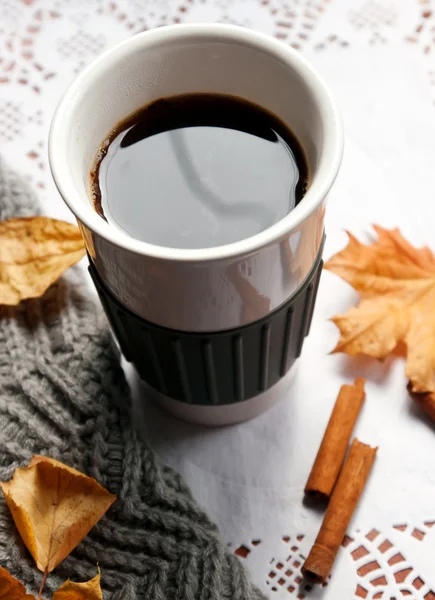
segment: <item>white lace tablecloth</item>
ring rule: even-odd
[[[427,420],[408,397],[402,359],[390,359],[383,363],[328,354],[339,335],[327,318],[346,309],[357,297],[350,287],[326,271],[322,278],[313,325],[289,387],[279,404],[266,414],[248,423],[215,430],[185,424],[167,415],[148,402],[139,404],[144,428],[160,456],[184,475],[196,496],[218,523],[225,539],[250,570],[254,581],[273,599],[322,598],[326,600],[377,599],[435,599],[435,425]],[[150,0],[0,0],[0,153],[32,182],[51,216],[72,219],[57,194],[47,167],[47,134],[51,117],[60,95],[75,74],[105,48],[138,31],[168,23],[210,21],[233,23],[265,31],[300,50],[323,72],[341,104],[346,130],[346,148],[342,171],[330,197],[327,215],[326,258],[343,247],[347,228],[364,239],[370,239],[370,223],[399,227],[412,243],[435,245],[435,0]],[[362,441],[380,445],[375,467],[326,587],[308,588],[300,578],[300,567],[319,528],[322,515],[303,504],[303,488],[340,384],[357,376],[367,377],[367,400],[355,432]],[[138,401],[143,393],[136,382],[135,394]]]

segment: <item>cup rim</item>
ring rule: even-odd
[[[207,23],[170,25],[143,32],[125,40],[108,49],[82,71],[64,93],[55,111],[49,132],[48,151],[50,168],[56,186],[64,201],[79,221],[90,230],[116,246],[137,254],[164,260],[192,262],[212,261],[252,254],[295,229],[323,202],[335,180],[341,163],[343,150],[343,129],[341,117],[335,101],[322,77],[300,53],[282,42],[262,33],[235,25]],[[172,39],[187,40],[206,34],[215,40],[246,44],[270,55],[301,75],[315,100],[324,125],[324,145],[314,179],[299,204],[279,221],[255,235],[225,245],[207,248],[183,249],[155,245],[134,238],[111,226],[96,212],[91,203],[83,203],[81,195],[69,181],[68,166],[56,150],[68,134],[63,125],[75,102],[81,87],[90,85],[95,76],[115,57],[127,56],[133,51],[166,41],[169,35]]]

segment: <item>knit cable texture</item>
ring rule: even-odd
[[[87,296],[78,269],[71,269],[67,276],[51,287],[42,299],[22,302],[18,307],[0,307],[0,481],[9,480],[16,468],[26,464],[34,453],[55,458],[95,478],[118,498],[115,504],[71,555],[49,576],[44,595],[46,599],[69,577],[77,582],[95,577],[98,562],[102,572],[102,587],[105,600],[230,600],[263,599],[263,595],[249,582],[242,564],[226,548],[217,529],[194,499],[180,476],[158,462],[151,448],[136,434],[130,418],[130,393],[101,307]],[[42,577],[20,539],[3,498],[0,503],[0,564],[26,585],[28,592],[36,594]],[[38,214],[38,206],[29,187],[0,161],[0,219]]]

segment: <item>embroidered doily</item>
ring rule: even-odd
[[[249,423],[212,431],[177,421],[143,400],[141,387],[129,370],[137,401],[138,418],[161,458],[182,472],[195,494],[219,524],[225,540],[250,570],[254,581],[272,598],[372,599],[397,600],[403,597],[435,600],[435,428],[408,399],[402,359],[389,359],[384,363],[328,355],[338,335],[328,318],[347,309],[357,296],[347,285],[329,273],[323,273],[312,329],[299,363],[283,386],[283,400],[266,414]],[[51,216],[72,219],[59,197],[48,170],[47,139],[49,124],[60,95],[76,73],[104,49],[134,33],[165,24],[198,21],[218,21],[256,28],[294,46],[309,58],[325,76],[342,106],[347,140],[342,171],[331,194],[326,219],[327,236],[326,258],[344,246],[346,228],[367,241],[373,221],[387,227],[398,226],[413,244],[435,246],[435,0],[117,0],[0,0],[0,151],[13,167],[29,178]],[[326,587],[309,588],[300,576],[300,567],[318,530],[323,515],[303,502],[303,488],[340,384],[357,376],[367,377],[367,399],[355,432],[362,441],[380,445],[375,467]]]

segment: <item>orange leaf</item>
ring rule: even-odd
[[[53,600],[103,600],[102,590],[100,584],[100,573],[96,577],[89,581],[84,583],[75,583],[68,580],[54,593]]]
[[[350,355],[363,354],[382,359],[389,355],[401,341],[407,346],[407,363],[406,372],[414,392],[435,392],[435,255],[427,248],[416,249],[404,239],[398,230],[387,230],[374,225],[378,238],[372,245],[364,245],[350,234],[348,246],[329,260],[324,267],[340,276],[359,292],[362,300],[359,306],[351,309],[344,315],[338,315],[332,319],[339,329],[341,335],[334,352],[344,352]]]
[[[0,223],[0,304],[7,305],[16,305],[23,299],[39,297],[62,275],[64,271],[82,258],[85,253],[84,244],[79,230],[76,226],[69,223],[44,217],[10,219]]]
[[[35,600],[34,596],[26,593],[25,587],[17,580],[4,568],[0,567],[0,600]]]
[[[10,483],[0,483],[6,501],[22,539],[33,557],[38,568],[45,573],[51,572],[60,562],[66,558],[110,507],[116,498],[95,480],[55,460],[35,455],[28,467],[16,470]]]

